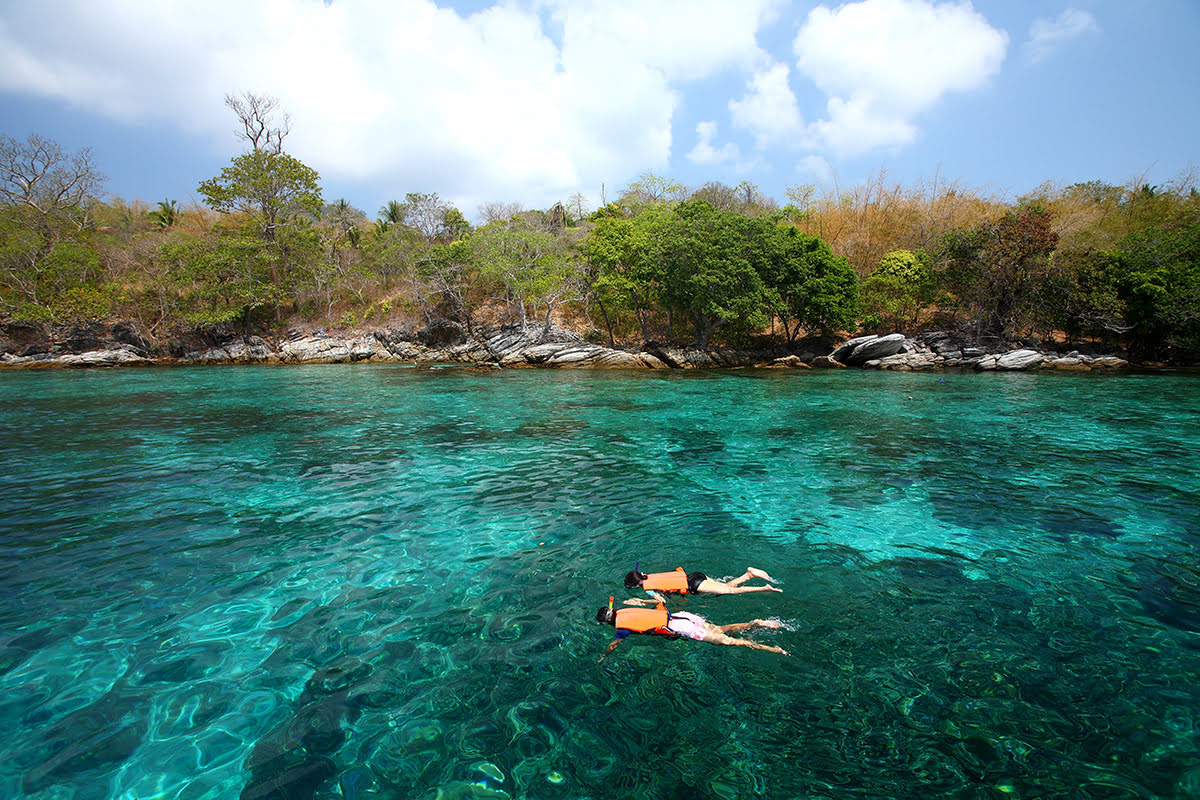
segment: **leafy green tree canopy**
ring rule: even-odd
[[[661,299],[668,308],[685,313],[694,326],[697,347],[706,347],[710,337],[719,327],[728,326],[743,334],[767,325],[767,289],[761,274],[765,254],[751,232],[753,221],[732,212],[721,212],[705,201],[687,201],[676,206],[673,214],[664,216],[658,229],[653,231],[653,251],[660,269]]]
[[[877,268],[863,280],[861,288],[862,311],[864,315],[862,323],[865,327],[900,329],[917,324],[921,310],[933,299],[932,258],[925,252],[900,249],[889,252],[881,259]]]
[[[774,311],[783,322],[789,341],[794,340],[800,329],[828,332],[854,329],[858,299],[858,279],[845,257],[835,256],[825,242],[788,224],[777,224],[766,218],[756,221],[770,244],[764,275],[767,286],[773,291]]]
[[[240,212],[249,216],[260,230],[263,240],[274,241],[278,226],[287,224],[303,213],[318,217],[323,207],[318,173],[287,153],[256,149],[232,159],[230,166],[224,168],[219,176],[200,183],[198,190],[210,207],[222,213]]]

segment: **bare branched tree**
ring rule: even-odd
[[[90,223],[90,210],[103,185],[104,176],[97,171],[90,148],[84,148],[74,153],[67,153],[55,141],[33,133],[22,143],[8,136],[0,136],[0,198],[7,204],[28,206],[44,217],[68,217],[81,229]]]
[[[481,226],[498,221],[507,221],[521,214],[524,210],[523,204],[516,202],[489,201],[480,205],[478,209]]]
[[[243,126],[243,131],[237,134],[239,139],[250,143],[253,149],[281,153],[283,148],[283,139],[290,133],[291,117],[289,113],[282,113],[282,125],[275,125],[274,117],[279,108],[279,102],[277,98],[265,95],[259,95],[246,91],[239,97],[229,93],[225,97],[225,105],[233,111]]]

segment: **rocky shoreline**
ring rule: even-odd
[[[8,327],[0,331],[0,367],[31,369],[151,365],[256,364],[304,364],[370,362],[396,362],[420,364],[459,364],[475,368],[680,369],[757,368],[788,369],[837,369],[849,367],[905,371],[961,370],[996,371],[1060,370],[1070,371],[1121,370],[1134,366],[1155,367],[1159,364],[1133,365],[1120,354],[1054,349],[1033,340],[980,342],[949,332],[860,336],[838,344],[820,340],[802,341],[794,352],[715,348],[700,350],[647,343],[637,350],[616,349],[589,342],[573,332],[557,329],[503,327],[468,336],[455,325],[443,324],[420,329],[398,328],[345,332],[291,330],[275,340],[216,327],[179,335],[160,343],[133,322],[48,332],[34,326]]]

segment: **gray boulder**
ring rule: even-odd
[[[1010,371],[1018,371],[1032,369],[1039,366],[1045,359],[1044,355],[1036,351],[1027,349],[1021,349],[1001,354],[991,354],[981,357],[975,364],[976,369],[987,371],[991,370]]]
[[[1031,349],[1021,349],[1003,354],[997,359],[996,366],[998,370],[1027,370],[1038,366],[1046,359],[1043,354]]]
[[[838,358],[835,351],[834,358],[850,366],[862,365],[870,361],[892,356],[904,350],[907,340],[903,333],[896,333],[881,337],[874,337],[855,346],[846,358]]]
[[[943,359],[930,351],[920,351],[899,353],[879,359],[874,359],[862,365],[866,368],[899,371],[920,371],[936,369],[943,366]]]
[[[829,357],[843,365],[847,365],[849,357],[858,346],[871,342],[880,338],[879,336],[872,334],[864,336],[853,338],[841,344],[830,353]]]
[[[375,336],[354,336],[348,337],[315,335],[283,342],[280,346],[278,358],[285,363],[345,363],[369,360],[396,360],[385,345]]]

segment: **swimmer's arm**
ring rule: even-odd
[[[625,605],[633,605],[640,606],[655,605],[657,601],[650,599],[634,598],[630,598],[623,601]]]
[[[619,645],[622,640],[618,638],[612,641],[607,647],[604,653],[600,657],[596,662],[599,663],[610,653]]]

